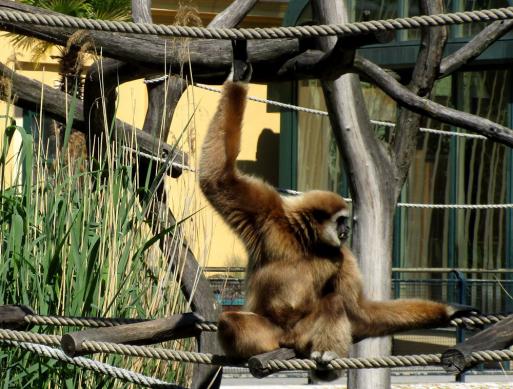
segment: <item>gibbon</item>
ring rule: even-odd
[[[349,212],[345,200],[337,194],[324,191],[311,191],[295,197],[283,197],[272,187],[260,179],[243,174],[235,166],[240,147],[241,129],[247,94],[247,82],[232,81],[233,74],[224,84],[220,101],[205,138],[201,154],[199,179],[201,189],[211,204],[243,241],[249,256],[246,279],[246,302],[243,311],[221,313],[218,325],[218,338],[227,356],[238,358],[246,358],[283,347],[293,348],[301,356],[314,358],[320,363],[325,363],[337,356],[347,356],[351,342],[368,337],[382,336],[405,330],[447,324],[454,314],[467,308],[419,299],[401,299],[390,301],[369,301],[363,293],[361,275],[355,258],[348,247],[344,244],[349,232]]]

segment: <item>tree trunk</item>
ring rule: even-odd
[[[390,273],[391,267],[393,219],[395,204],[392,168],[390,157],[374,135],[365,105],[358,75],[346,74],[334,81],[323,81],[322,85],[333,131],[348,174],[353,204],[353,252],[358,259],[363,276],[364,292],[368,298],[375,300],[389,299],[391,288]],[[388,369],[364,369],[349,371],[348,387],[364,389],[388,388],[390,384],[390,374]],[[347,10],[343,1],[321,0],[314,0],[313,4],[317,22],[323,24],[348,22]],[[353,354],[360,357],[372,357],[389,355],[391,350],[390,338],[367,339],[354,345]],[[335,38],[322,39],[323,50],[327,52],[335,43]]]

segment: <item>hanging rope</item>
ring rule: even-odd
[[[44,357],[50,358],[73,365],[102,374],[127,382],[153,388],[159,388],[180,389],[180,387],[163,381],[124,369],[112,366],[108,364],[82,357],[78,357],[72,358],[68,356],[62,351],[58,349],[39,344],[30,343],[7,340],[1,342],[10,346],[23,349]]]
[[[138,34],[160,35],[174,37],[181,37],[215,39],[266,39],[289,38],[301,38],[335,36],[351,36],[373,32],[390,31],[427,27],[444,26],[477,22],[486,22],[509,19],[513,19],[513,7],[430,15],[425,15],[384,20],[378,20],[340,24],[285,27],[235,29],[231,28],[207,28],[153,24],[98,20],[80,18],[62,15],[36,14],[10,10],[0,10],[0,21],[55,27]]]
[[[328,112],[320,110],[284,103],[273,100],[255,97],[256,96],[247,96],[248,100],[271,105],[290,110],[308,113],[320,116],[329,116]],[[427,133],[431,133],[439,135],[463,137],[467,138],[483,140],[487,140],[488,138],[482,135],[439,130],[436,129],[420,127],[419,131]],[[218,93],[222,93],[222,89],[199,83],[195,83],[194,86],[206,90]],[[394,127],[397,125],[391,122],[375,120],[371,120],[372,124],[388,127]],[[144,80],[144,83],[148,84],[162,82],[169,76],[165,75],[154,79]]]
[[[396,207],[413,208],[436,209],[462,209],[471,210],[494,209],[506,209],[513,208],[513,204],[509,203],[501,204],[432,204],[410,203],[398,203]],[[302,192],[289,189],[281,189],[281,188],[277,190],[281,193],[289,195],[301,195]],[[351,203],[352,199],[348,198],[344,198],[345,201]]]

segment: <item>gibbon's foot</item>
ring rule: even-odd
[[[233,57],[232,64],[232,69],[230,74],[228,78],[229,81],[238,82],[248,83],[250,81],[252,74],[252,68],[251,64],[248,60],[247,51],[247,40],[232,40]]]
[[[480,311],[472,306],[460,304],[449,304],[447,310],[449,316],[449,320],[451,320],[457,318],[466,317],[480,314]]]
[[[335,370],[321,370],[313,370],[310,375],[310,379],[312,383],[320,382],[333,381],[341,376],[341,371]],[[325,367],[333,360],[339,358],[339,356],[336,352],[330,351],[313,351],[309,357],[316,362],[319,367]]]

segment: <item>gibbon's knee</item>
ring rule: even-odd
[[[223,349],[228,356],[236,358],[248,358],[255,355],[271,351],[279,348],[279,340],[282,334],[282,330],[264,317],[251,312],[225,312],[220,315],[218,326],[218,338]]]

